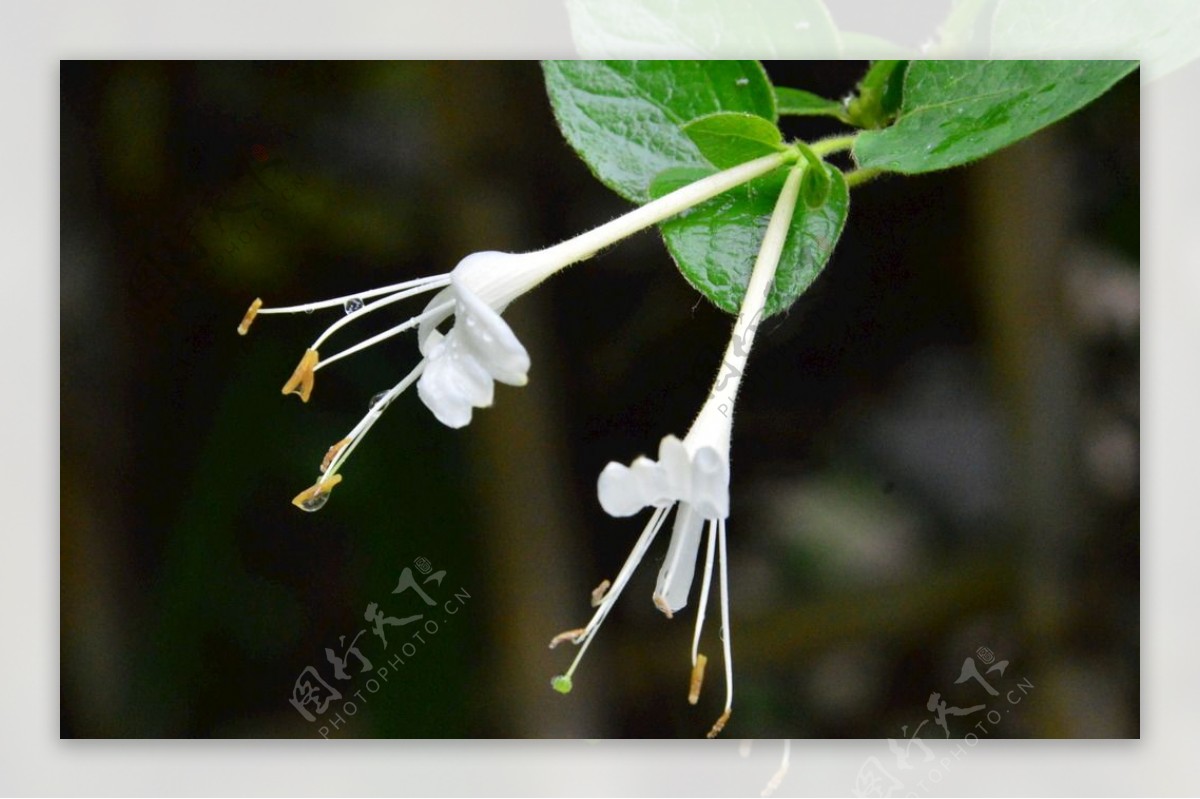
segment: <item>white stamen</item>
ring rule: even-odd
[[[727,713],[731,711],[733,695],[733,675],[732,658],[727,567],[728,560],[726,548],[726,526],[724,520],[718,520],[717,524],[718,532],[719,566],[720,574],[720,591],[722,626],[723,655],[725,668],[727,692],[725,707]]]
[[[707,607],[714,561],[714,555],[716,531],[716,524],[711,519],[706,526],[707,530],[706,556],[700,596],[698,604],[692,650],[692,666],[696,665],[698,654],[698,648]]]
[[[603,621],[615,603],[661,527],[670,508],[661,508],[655,510],[605,598],[585,628],[582,636],[575,641],[582,646],[565,675],[569,679],[577,667]]]
[[[369,313],[396,302],[441,288],[449,284],[449,277],[444,277],[436,281],[431,281],[415,288],[403,290],[379,300],[365,305],[360,309],[342,317],[331,325],[310,345],[310,349],[319,350],[322,344],[336,331]]]
[[[764,788],[760,795],[764,797],[770,797],[778,788],[789,771],[790,765],[791,739],[784,739],[781,763],[779,767],[768,783]]]
[[[662,566],[653,596],[654,602],[669,618],[677,611],[685,607],[694,575],[703,528],[704,520],[691,503],[685,501],[679,505],[667,555]]]
[[[372,406],[364,417],[356,424],[347,437],[351,439],[350,443],[340,451],[330,464],[322,478],[322,482],[332,477],[346,461],[355,448],[365,437],[368,431],[381,416],[392,400],[410,387],[420,376],[426,364],[423,359],[415,368],[392,388],[387,391],[385,395]]]
[[[281,314],[310,313],[314,311],[332,307],[343,307],[347,301],[358,299],[364,300],[378,296],[406,290],[414,287],[427,285],[432,288],[433,284],[448,283],[449,277],[444,274],[419,278],[404,282],[331,299],[315,302],[292,306],[272,308],[262,308],[258,309],[258,314]]]
[[[448,302],[441,305],[428,309],[422,313],[398,325],[320,361],[314,368],[314,372],[332,363],[356,353],[397,335],[421,324],[424,320],[449,311],[453,306],[454,302]]]

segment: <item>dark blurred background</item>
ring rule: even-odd
[[[497,403],[461,432],[441,427],[411,393],[395,403],[346,466],[346,479],[321,513],[301,514],[288,500],[312,482],[321,456],[417,359],[414,337],[401,337],[322,372],[309,405],[278,392],[306,346],[339,313],[260,318],[246,339],[233,329],[255,295],[275,305],[320,299],[448,270],[469,251],[541,249],[623,212],[628,206],[596,181],[557,134],[536,63],[63,62],[61,132],[61,728],[63,737],[172,736],[329,737],[585,736],[700,737],[722,705],[715,609],[709,619],[710,682],[698,708],[686,704],[692,608],[667,622],[649,601],[665,542],[651,552],[590,650],[567,698],[548,687],[574,653],[545,646],[554,634],[587,621],[591,588],[617,572],[645,519],[610,520],[595,501],[595,478],[606,462],[654,452],[664,433],[684,434],[709,387],[732,323],[681,280],[656,234],[648,232],[554,278],[505,314],[534,359],[528,388],[498,388]],[[737,691],[732,737],[944,737],[926,703],[934,691],[952,708],[1006,711],[983,737],[1129,737],[1139,735],[1138,84],[1133,76],[1086,110],[997,156],[950,173],[880,180],[855,190],[847,229],[826,272],[789,312],[761,328],[734,429],[730,568]],[[774,81],[840,98],[864,71],[864,62],[767,63]],[[288,700],[308,667],[344,695],[310,723]],[[371,602],[393,617],[425,612],[438,631],[389,626],[386,649],[363,616]],[[422,579],[423,557],[444,579],[423,585],[437,606],[392,591],[406,567]],[[836,131],[825,123],[786,121],[787,133],[808,138]],[[986,717],[980,710],[947,719],[956,739]],[[344,653],[361,631],[339,681],[324,650]],[[961,676],[968,657],[1000,697]]]

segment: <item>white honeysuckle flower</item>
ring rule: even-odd
[[[483,288],[475,285],[488,277],[512,271],[507,266],[516,256],[498,252],[484,252],[471,255],[462,261],[451,276],[451,285],[430,300],[429,309],[440,309],[422,323],[418,334],[419,348],[427,363],[417,385],[419,396],[439,421],[453,428],[461,428],[470,422],[474,408],[492,405],[495,380],[514,386],[525,386],[531,362],[528,353],[501,315],[505,304],[491,303],[477,292]],[[435,328],[453,312],[455,325],[444,335]]]
[[[695,439],[681,441],[673,435],[667,435],[660,442],[658,462],[641,456],[628,467],[615,462],[608,464],[599,478],[598,495],[603,509],[610,515],[618,517],[631,516],[648,506],[663,507],[679,501],[695,505],[702,515],[708,517],[724,517],[728,515],[728,455],[706,444],[697,444]]]
[[[572,677],[590,643],[672,511],[676,509],[672,535],[653,595],[654,604],[669,618],[686,606],[694,578],[702,538],[706,539],[705,560],[693,638],[689,703],[698,703],[707,657],[698,651],[715,563],[719,564],[721,618],[726,684],[725,709],[708,734],[711,739],[723,729],[732,712],[733,680],[727,568],[726,524],[729,514],[730,449],[734,403],[759,322],[763,314],[796,207],[803,166],[791,169],[771,216],[721,368],[709,396],[683,440],[667,434],[660,442],[657,461],[641,455],[628,466],[611,461],[598,477],[597,492],[601,507],[613,517],[631,516],[646,508],[655,509],[632,551],[586,627],[561,634],[550,643],[552,647],[568,639],[581,647],[569,669],[552,680],[552,687],[564,694],[572,689]]]
[[[470,423],[474,409],[491,406],[496,381],[519,387],[527,382],[530,356],[501,315],[511,302],[564,268],[578,262],[623,239],[797,159],[798,150],[790,148],[705,177],[560,244],[530,253],[477,252],[462,259],[452,271],[328,300],[286,307],[264,307],[261,299],[255,299],[237,329],[244,336],[258,315],[306,313],[337,307],[344,308],[346,316],[329,326],[309,347],[283,389],[283,394],[298,394],[303,402],[309,401],[317,370],[416,327],[421,360],[401,381],[372,400],[370,410],[349,434],[330,448],[322,462],[318,482],[297,496],[292,503],[311,512],[323,507],[332,488],[341,480],[339,469],[392,400],[416,383],[419,396],[440,422],[457,429]],[[318,352],[333,334],[368,314],[400,301],[437,291],[420,314],[323,359]],[[437,328],[453,318],[451,326],[444,333]]]

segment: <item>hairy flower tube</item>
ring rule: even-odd
[[[762,317],[797,203],[804,166],[796,166],[790,171],[772,213],[717,380],[697,417],[683,440],[669,434],[660,441],[657,461],[641,456],[627,466],[611,461],[599,476],[597,489],[601,508],[614,517],[632,516],[647,507],[654,510],[627,559],[586,627],[556,636],[550,646],[569,640],[581,647],[569,669],[552,680],[552,686],[563,694],[571,691],[573,675],[589,645],[670,514],[675,511],[672,534],[652,599],[668,620],[687,605],[696,570],[702,538],[705,542],[705,560],[693,636],[688,702],[697,704],[708,657],[698,652],[715,562],[719,569],[721,626],[726,684],[725,708],[707,735],[714,738],[724,727],[732,712],[733,676],[728,581],[726,527],[729,511],[729,458],[734,402],[759,322]]]
[[[567,266],[589,258],[602,249],[722,193],[797,160],[798,151],[791,147],[703,178],[558,245],[530,253],[479,252],[464,257],[450,273],[426,277],[327,300],[285,307],[264,307],[261,299],[254,300],[237,329],[242,336],[260,315],[306,313],[333,308],[344,308],[345,316],[327,327],[307,349],[282,391],[309,401],[318,370],[416,327],[420,360],[394,387],[375,396],[366,415],[324,455],[317,482],[294,498],[293,504],[307,511],[316,511],[326,503],[330,490],[341,480],[340,469],[392,401],[416,382],[418,395],[439,421],[455,429],[469,424],[474,409],[492,405],[496,381],[515,386],[525,385],[530,367],[529,354],[501,315],[508,304]],[[371,313],[400,301],[437,291],[420,313],[385,331],[323,358],[319,352],[334,334]],[[445,332],[438,329],[453,317],[453,322]]]

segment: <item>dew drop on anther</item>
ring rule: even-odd
[[[353,298],[348,300],[344,304],[344,310],[346,314],[350,314],[362,309],[364,305],[363,301],[359,298]]]

